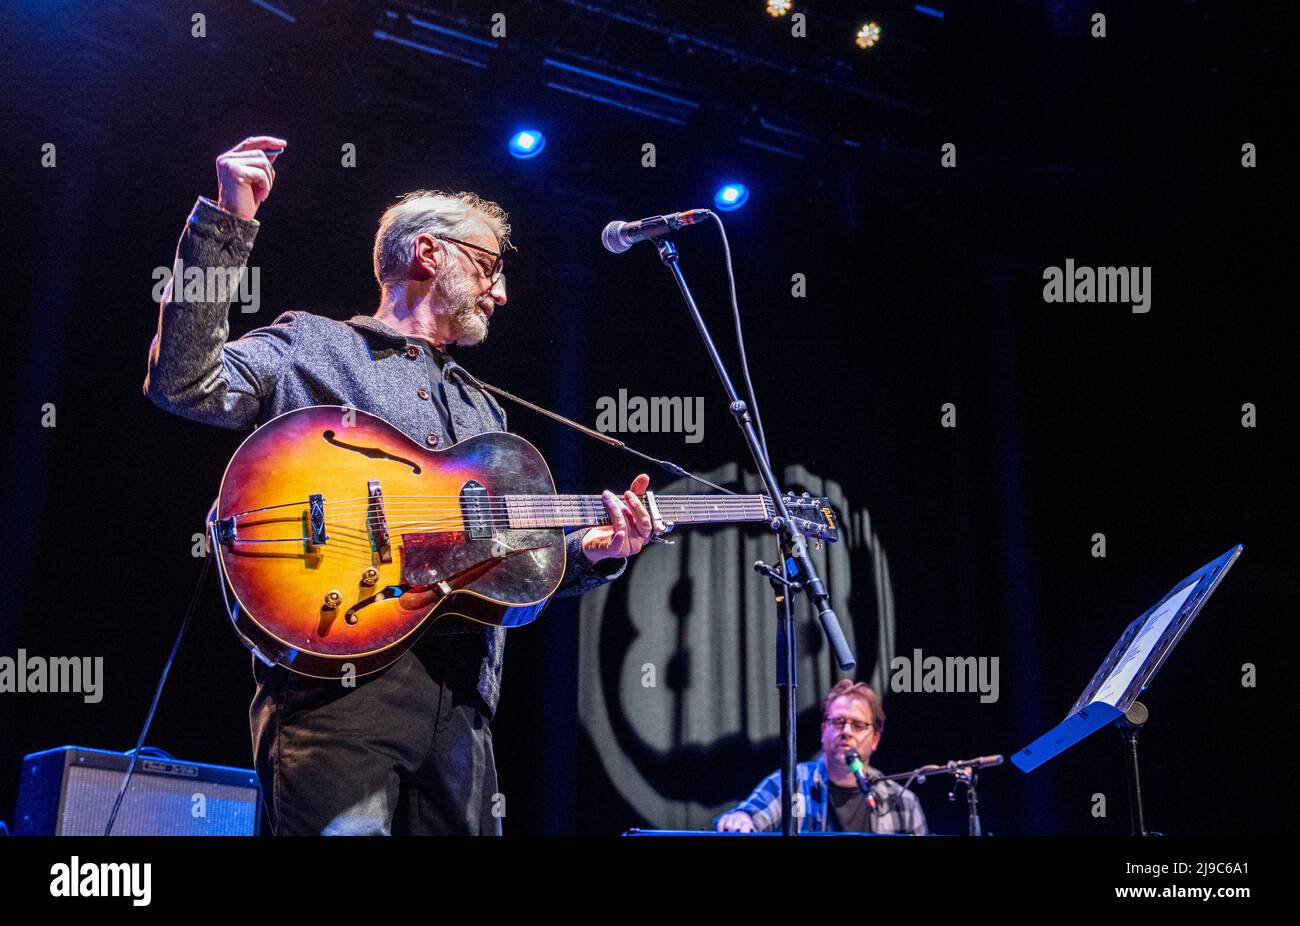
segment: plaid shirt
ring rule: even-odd
[[[877,805],[871,817],[871,833],[928,835],[927,822],[919,800],[913,792],[904,790],[897,782],[877,782],[871,789]],[[819,753],[815,760],[798,764],[796,768],[799,791],[795,796],[799,831],[822,832],[833,829],[831,818],[833,814],[828,797],[828,778],[824,755]],[[747,799],[727,813],[746,812],[753,820],[755,829],[760,832],[778,830],[781,824],[781,774],[779,769],[763,780]],[[879,772],[868,765],[868,777]],[[798,814],[800,800],[803,806],[803,815]]]

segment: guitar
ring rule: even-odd
[[[226,467],[208,534],[237,605],[232,618],[237,635],[264,663],[282,665],[300,674],[323,678],[365,675],[387,667],[411,647],[435,618],[455,614],[485,624],[514,627],[535,621],[563,578],[566,561],[565,528],[610,523],[600,496],[559,495],[541,453],[524,438],[505,432],[485,433],[440,450],[428,450],[376,415],[340,406],[308,406],[276,417],[247,436]],[[776,509],[764,495],[660,495],[647,491],[642,497],[659,534],[683,524],[772,521]],[[785,505],[808,538],[837,541],[836,519],[827,500],[787,495]]]

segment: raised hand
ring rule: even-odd
[[[270,136],[255,136],[246,139],[216,159],[216,164],[219,188],[218,203],[221,208],[247,220],[253,219],[262,202],[268,197],[275,179],[274,162],[278,154],[267,155],[261,148],[284,148],[288,145],[285,140]]]

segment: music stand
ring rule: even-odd
[[[1132,823],[1135,835],[1148,835],[1143,816],[1137,758],[1137,733],[1148,718],[1147,709],[1137,700],[1244,548],[1239,544],[1177,583],[1158,603],[1130,623],[1063,721],[1012,756],[1011,762],[1027,774],[1110,722],[1117,723],[1126,741]]]

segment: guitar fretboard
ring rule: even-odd
[[[503,495],[511,529],[609,525],[610,520],[600,496],[565,495],[544,496]],[[769,521],[775,515],[770,500],[763,495],[727,495],[667,496],[655,494],[654,498],[662,519],[676,524],[744,522],[749,521]],[[638,496],[645,505],[645,496]]]

